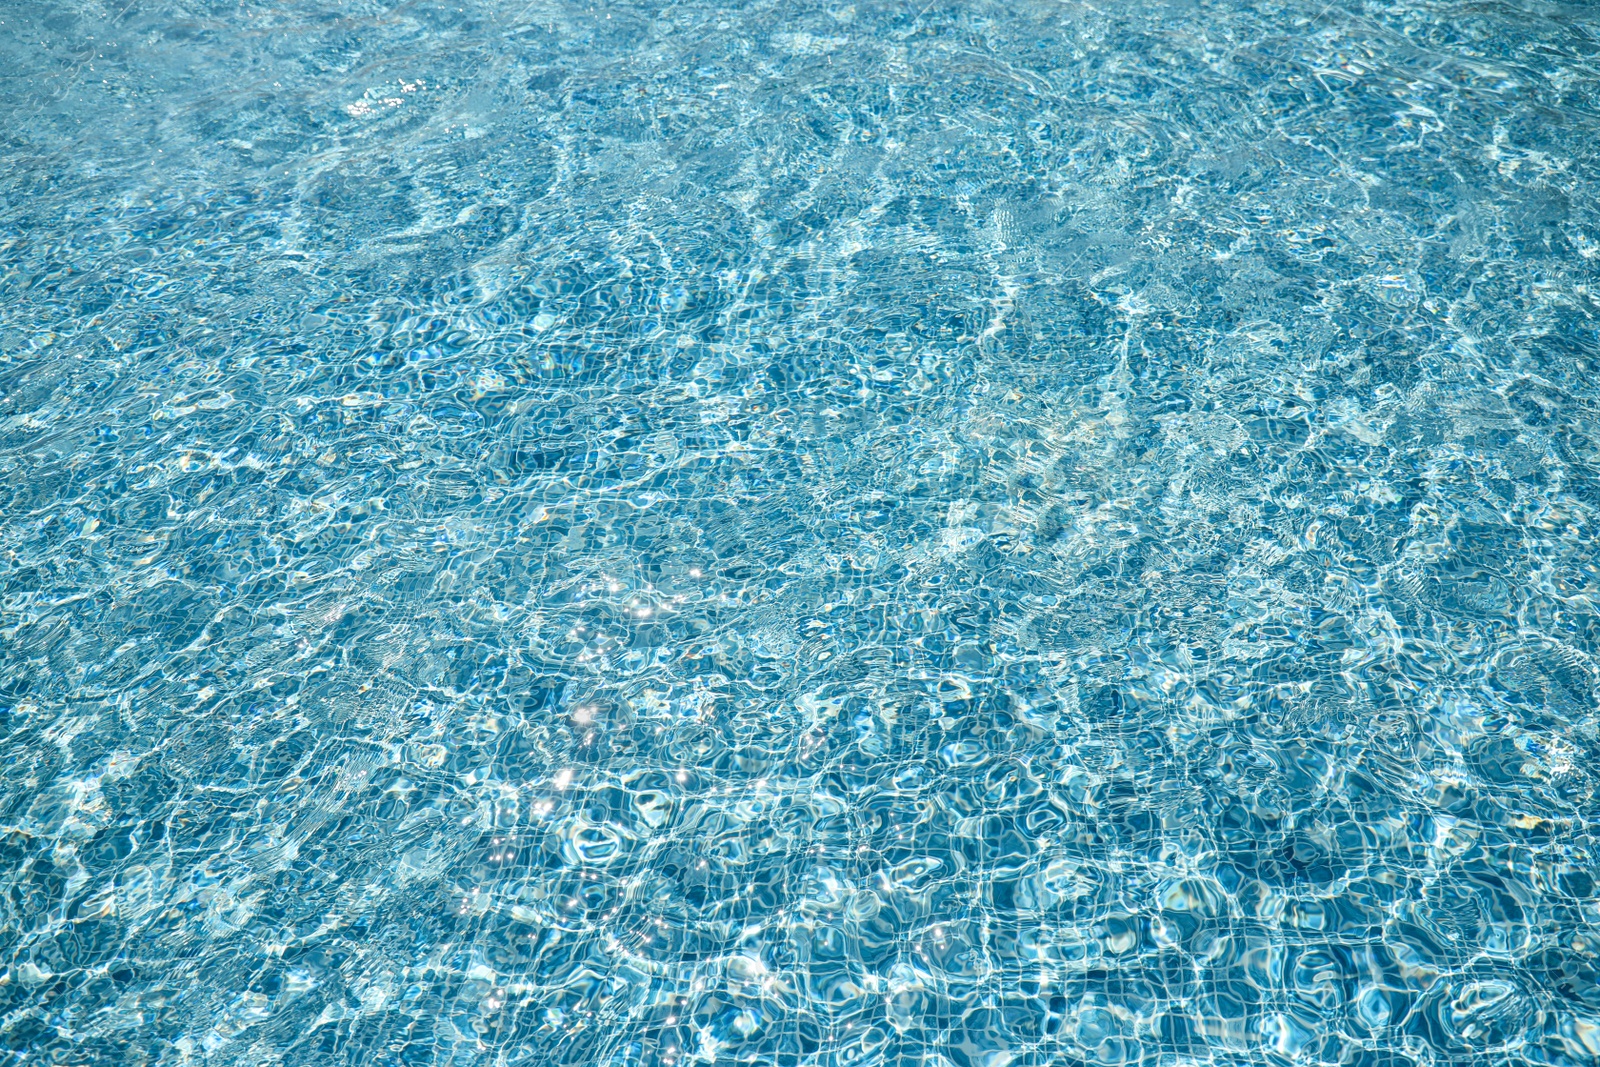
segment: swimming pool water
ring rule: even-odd
[[[1600,1064],[1599,719],[1600,623],[1600,14],[1592,4],[1521,0],[674,4],[485,0],[12,0],[0,4],[0,1041],[14,1064],[1044,1067],[1077,1064]]]

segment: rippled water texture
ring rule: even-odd
[[[4,0],[0,16],[0,1034],[7,1064],[990,1067],[1096,1064],[1600,1064],[1599,643],[1600,639],[1600,8],[1539,2],[1388,2],[677,4],[283,0]]]

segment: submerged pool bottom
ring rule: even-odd
[[[1596,651],[1597,90],[1592,27],[1559,5],[1166,3],[1103,11],[1078,3],[879,5],[259,4],[33,7],[0,22],[0,516],[0,1041],[18,1064],[900,1067],[1600,1064]]]

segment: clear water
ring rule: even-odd
[[[1600,1063],[1599,717],[1600,591],[1600,8],[1576,2],[1388,2],[676,4],[281,0],[7,0],[0,19],[0,1043],[22,1065],[798,1065],[1571,1064]]]

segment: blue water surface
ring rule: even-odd
[[[1072,0],[684,3],[452,0],[0,0],[0,1047],[8,1064],[902,1067],[1600,1065],[1600,673],[1600,7],[1540,0]]]

